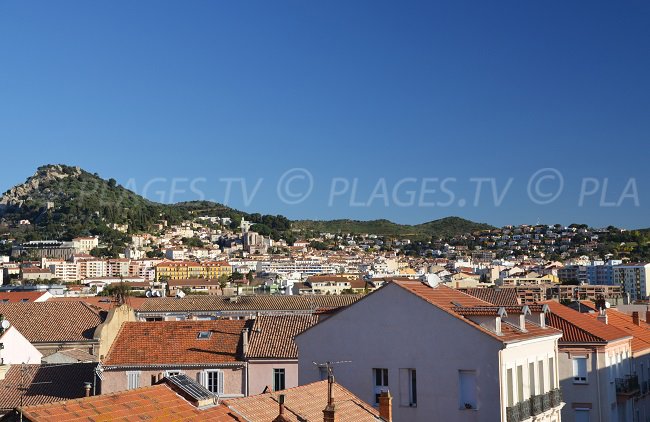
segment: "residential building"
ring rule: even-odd
[[[551,312],[547,317],[548,324],[562,331],[563,335],[559,342],[558,360],[560,383],[566,405],[561,414],[565,420],[604,422],[620,422],[633,420],[633,401],[634,395],[630,388],[638,382],[638,378],[632,373],[631,358],[633,337],[627,332],[606,323],[608,316],[604,309],[597,319],[586,315],[553,301],[548,301]]]
[[[389,389],[396,402],[392,412],[396,421],[524,421],[533,414],[538,421],[559,421],[563,403],[558,389],[557,344],[562,332],[545,325],[546,306],[497,306],[440,284],[434,286],[417,281],[395,280],[295,337],[299,352],[299,383],[304,384],[324,377],[326,362],[342,362],[336,366],[336,380],[366,402],[378,403],[381,392]]]
[[[649,298],[650,287],[648,283],[650,280],[650,263],[630,263],[626,264],[620,265],[614,267],[614,284],[621,285],[625,294],[629,295],[631,300],[645,300]]]
[[[124,322],[102,363],[102,390],[107,393],[154,385],[164,377],[181,373],[200,382],[205,388],[221,397],[243,397],[246,392],[246,365],[244,359],[244,350],[243,333],[251,324],[242,320],[216,320],[209,321]]]
[[[275,391],[298,387],[298,351],[294,339],[296,335],[318,322],[318,315],[293,315],[271,316],[264,315],[256,318],[250,332],[246,354],[248,377],[248,395],[260,394],[269,386]]]
[[[206,262],[180,261],[169,261],[156,264],[156,281],[165,280],[196,279],[194,278],[217,279],[223,275],[229,276],[232,272],[232,268],[227,262],[215,261]]]
[[[9,365],[19,364],[23,363],[30,364],[40,363],[43,355],[14,327],[12,326],[10,321],[6,319],[0,313],[0,379],[1,379]]]
[[[59,302],[48,301],[42,302],[12,303],[0,304],[0,313],[37,349],[46,357],[58,351],[69,349],[81,349],[95,356],[100,341],[94,339],[93,335],[96,327],[103,322],[103,317],[99,312],[82,302]]]

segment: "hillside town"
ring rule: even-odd
[[[470,233],[423,246],[422,242],[368,234],[320,233],[289,243],[252,231],[253,224],[243,218],[236,228],[228,218],[201,216],[174,226],[161,221],[155,233],[136,234],[117,257],[102,256],[110,248],[94,236],[13,243],[9,255],[1,257],[0,407],[4,420],[84,420],[88,408],[107,421],[123,417],[253,421],[315,420],[450,421],[478,420],[511,422],[577,420],[622,421],[650,419],[650,305],[648,298],[650,263],[633,262],[624,254],[600,256],[599,239],[617,229],[591,229],[585,226],[517,226]],[[131,408],[134,392],[142,404]],[[449,383],[436,382],[442,375]]]

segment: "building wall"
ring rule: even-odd
[[[0,343],[4,344],[4,348],[0,350],[0,362],[5,365],[20,364],[24,363],[29,364],[41,364],[42,353],[37,350],[18,330],[11,326],[4,333],[0,338]]]
[[[249,385],[248,391],[249,395],[256,395],[262,393],[267,386],[273,388],[274,378],[274,368],[285,368],[285,388],[292,388],[298,386],[298,360],[264,360],[250,360],[248,365],[249,377],[248,379]]]
[[[623,415],[631,416],[631,402],[617,403],[615,380],[631,373],[631,363],[629,358],[631,353],[629,340],[615,343],[607,347],[573,347],[561,346],[559,353],[559,367],[560,383],[566,405],[562,412],[563,419],[569,421],[575,419],[575,408],[592,408],[589,412],[590,421],[597,422],[618,422]],[[587,383],[575,383],[573,377],[573,360],[574,356],[587,356]],[[621,363],[617,364],[617,355],[621,355]],[[626,416],[623,420],[627,420]]]
[[[321,371],[311,362],[352,361],[335,365],[334,376],[338,382],[366,402],[375,403],[373,368],[388,368],[388,387],[393,395],[393,415],[395,421],[481,421],[492,422],[501,420],[499,353],[502,343],[397,286],[388,285],[296,337],[299,353],[299,381],[301,385],[321,379]],[[459,402],[459,370],[475,370],[478,409],[465,409]],[[400,391],[400,369],[413,368],[417,374],[417,407],[404,406],[406,391]]]
[[[131,322],[137,320],[133,309],[125,304],[117,308],[113,309],[109,312],[105,321],[97,327],[94,334],[94,338],[99,341],[99,346],[97,354],[100,360],[103,360],[104,356],[106,356],[111,346],[118,334],[121,327],[124,322]]]
[[[189,377],[200,382],[200,374],[203,369],[221,369],[224,373],[224,393],[223,398],[232,397],[242,397],[245,393],[245,371],[244,364],[240,367],[235,368],[229,367],[222,368],[216,367],[192,368],[175,368],[157,369],[153,370],[149,369],[128,369],[128,371],[140,371],[139,377],[140,387],[152,386],[152,376],[156,379],[163,379],[166,370],[180,370]],[[128,390],[127,370],[121,369],[112,369],[103,371],[102,388],[102,394],[106,394],[118,391]]]

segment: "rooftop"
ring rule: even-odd
[[[4,379],[0,381],[0,409],[12,409],[19,406],[22,398],[24,405],[34,405],[81,397],[85,395],[84,382],[93,382],[95,364],[89,363],[77,363],[79,364],[49,365],[26,364],[22,365],[12,365],[6,374]],[[26,387],[23,392],[21,385]]]
[[[242,350],[241,333],[249,322],[242,320],[217,320],[213,321],[171,321],[149,322],[125,322],[122,326],[103,363],[107,366],[134,366],[199,364],[206,365],[237,362],[241,360]],[[205,338],[199,338],[200,332],[207,332],[212,333]]]
[[[621,330],[610,324],[605,324],[594,317],[576,311],[555,301],[541,302],[548,305],[551,312],[547,316],[547,323],[563,332],[560,343],[603,343],[621,340],[630,336]]]
[[[313,295],[297,296],[275,295],[259,295],[237,296],[234,300],[230,297],[220,296],[189,295],[181,299],[172,297],[156,298],[148,298],[138,307],[137,312],[169,312],[204,311],[309,311],[326,308],[337,308],[347,306],[353,303],[361,297],[360,295]]]
[[[273,358],[294,359],[298,359],[298,352],[297,347],[294,341],[295,336],[318,322],[318,316],[314,315],[288,315],[284,316],[260,316],[255,321],[250,336],[247,357],[252,358]]]
[[[33,343],[43,342],[74,341],[92,340],[95,328],[103,321],[103,316],[98,312],[80,301],[62,302],[47,302],[14,303],[0,304],[0,313],[28,340]]]

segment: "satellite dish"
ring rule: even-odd
[[[156,297],[161,297],[161,293],[160,291],[156,291],[152,293],[154,294],[153,295]]]
[[[1,326],[3,330],[7,330],[11,325],[9,321],[7,320],[2,320]]]
[[[151,290],[147,290],[145,294],[147,298],[148,298],[152,297],[152,293]]]
[[[610,303],[606,301],[605,304],[605,308],[609,309],[611,306],[611,304]]]
[[[436,287],[439,283],[443,283],[440,277],[436,274],[427,274],[425,280],[427,284],[431,287]]]
[[[177,290],[176,296],[177,298],[181,298],[185,297],[185,293],[183,291],[179,290],[178,292]]]

